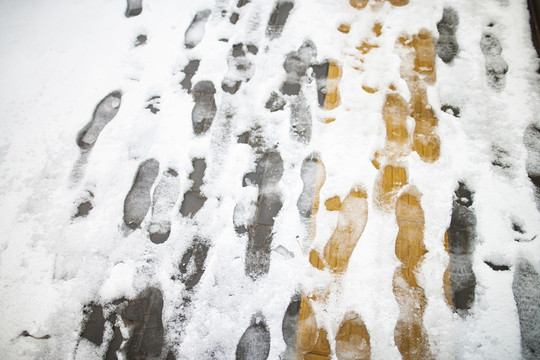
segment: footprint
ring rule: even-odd
[[[276,111],[283,110],[286,104],[286,100],[281,95],[276,92],[272,92],[270,97],[266,104],[265,103],[265,108],[270,110],[270,112],[274,112]]]
[[[405,186],[408,182],[407,172],[405,168],[398,166],[388,165],[379,173],[379,177],[377,181],[375,201],[378,207],[384,210],[388,210],[392,208],[397,195],[403,186]]]
[[[301,216],[309,220],[312,214],[316,214],[319,206],[319,192],[326,178],[325,169],[318,153],[314,153],[310,155],[303,161],[301,171],[301,176],[303,183],[303,190],[297,202],[297,207]]]
[[[505,85],[505,76],[508,70],[508,65],[502,57],[502,46],[498,38],[492,33],[486,30],[482,35],[480,46],[485,58],[486,74],[489,86],[498,91],[502,90]]]
[[[151,197],[150,190],[159,172],[159,162],[153,159],[149,159],[140,164],[140,165],[132,186],[125,199],[124,204],[124,222],[129,228],[134,229],[138,228],[146,216],[151,204]]]
[[[320,107],[323,108],[325,107],[326,91],[327,79],[329,72],[330,61],[329,63],[328,61],[321,64],[316,64],[311,66],[313,70],[316,80],[318,95],[318,102]]]
[[[336,355],[338,360],[367,360],[371,359],[371,354],[370,337],[366,327],[360,316],[352,312],[345,315],[336,335]]]
[[[269,272],[274,219],[282,208],[282,202],[278,184],[283,173],[283,161],[279,153],[274,151],[266,151],[258,161],[255,173],[247,174],[244,179],[244,184],[252,183],[259,186],[259,194],[257,202],[257,212],[255,218],[255,223],[248,227],[248,242],[246,250],[245,273],[255,280]]]
[[[287,54],[283,66],[287,76],[286,81],[282,84],[281,91],[283,94],[290,95],[297,95],[300,93],[301,83],[305,75],[307,70],[316,56],[317,52],[316,48],[313,42],[307,39],[300,47],[298,51],[294,51]]]
[[[240,8],[244,6],[249,3],[250,3],[250,0],[238,0],[237,7]]]
[[[188,178],[193,181],[192,187],[185,193],[183,202],[180,209],[180,213],[185,217],[193,217],[202,207],[207,199],[201,192],[200,188],[203,183],[204,174],[206,169],[206,163],[204,159],[195,158],[192,162],[193,167],[193,171]]]
[[[527,158],[526,167],[528,176],[535,188],[536,205],[538,210],[540,211],[540,128],[531,123],[526,129],[524,135],[524,140],[525,146],[527,150]]]
[[[293,139],[305,145],[309,144],[312,134],[312,116],[311,111],[306,98],[302,92],[300,92],[299,96],[292,100],[291,108],[290,123],[290,134]]]
[[[146,44],[147,40],[147,35],[141,34],[139,35],[138,35],[134,44],[135,47],[141,46]]]
[[[182,71],[185,75],[184,79],[180,82],[180,85],[189,93],[191,92],[192,84],[191,80],[197,71],[199,67],[200,63],[200,60],[196,59],[194,60],[190,60],[188,64],[186,66]]]
[[[95,108],[92,119],[79,133],[76,140],[77,144],[83,151],[88,150],[93,147],[98,137],[103,129],[117,114],[121,104],[121,99],[122,95],[120,91],[114,91],[102,99]]]
[[[122,335],[121,329],[117,326],[115,325],[113,328],[113,336],[108,348],[105,356],[105,360],[118,360],[117,352],[119,351],[124,339]]]
[[[393,291],[400,308],[400,315],[394,331],[394,340],[404,360],[427,359],[432,358],[427,333],[423,325],[423,316],[427,301],[423,289],[418,285],[415,274],[420,262],[427,251],[424,245],[424,214],[417,196],[410,193],[404,193],[396,203],[396,216],[399,229],[395,246],[395,253],[401,264],[394,273],[393,286]]]
[[[540,276],[532,264],[522,258],[515,269],[512,287],[517,308],[520,324],[522,356],[524,360],[529,360],[538,359],[540,352]]]
[[[445,275],[447,298],[448,303],[456,310],[461,311],[469,310],[474,302],[475,296],[476,279],[472,267],[472,259],[476,238],[476,218],[473,210],[471,207],[473,203],[473,193],[464,182],[459,182],[458,188],[455,192],[450,226],[447,232],[446,239],[446,245],[450,259],[449,266]]]
[[[229,20],[230,20],[231,24],[235,25],[239,19],[239,13],[233,12],[235,13],[232,13]]]
[[[367,5],[369,1],[370,0],[350,0],[349,2],[352,7],[358,9],[364,9]]]
[[[455,35],[459,21],[459,17],[456,11],[450,7],[445,7],[443,10],[443,15],[441,20],[437,23],[437,27],[439,34],[439,38],[436,45],[437,55],[446,63],[451,63],[459,51],[459,46]]]
[[[336,228],[330,239],[327,243],[324,249],[324,259],[333,273],[344,273],[347,269],[349,260],[355,247],[363,232],[368,218],[368,209],[367,194],[361,186],[355,186],[343,200],[341,207]]]
[[[192,118],[193,130],[196,135],[203,134],[210,128],[215,117],[217,110],[214,95],[216,92],[214,85],[211,81],[199,81],[193,88],[192,94],[195,104],[192,113]]]
[[[148,288],[135,299],[129,300],[127,306],[120,308],[120,314],[125,325],[130,328],[130,334],[126,344],[123,348],[125,352],[125,358],[130,359],[148,359],[161,358],[164,342],[164,332],[162,320],[163,299],[162,292],[156,288]]]
[[[328,339],[328,334],[324,328],[319,328],[317,322],[313,309],[310,303],[311,300],[304,296],[302,296],[298,318],[298,324],[296,334],[297,359],[312,360],[318,359],[323,360],[330,360],[331,349]]]
[[[236,360],[266,360],[270,352],[270,333],[264,316],[260,315],[255,315],[252,320],[251,324],[245,331],[237,344],[236,353]]]
[[[185,33],[185,44],[186,48],[191,49],[198,45],[202,40],[204,36],[205,32],[205,26],[207,21],[211,14],[211,9],[205,9],[197,12],[190,25]]]
[[[284,26],[288,18],[290,12],[294,6],[293,2],[287,1],[278,0],[272,13],[269,19],[268,24],[266,31],[266,36],[271,39],[278,38],[281,34]]]
[[[249,59],[249,56],[246,51],[248,49],[244,44],[241,43],[233,45],[231,56],[228,57],[228,66],[229,70],[222,83],[222,87],[223,91],[234,94],[238,91],[243,81],[244,82],[248,82],[254,74],[254,67],[252,63]]]
[[[185,286],[187,291],[191,291],[199,282],[205,270],[205,264],[209,249],[209,245],[204,241],[199,238],[195,238],[192,245],[187,249],[183,256],[179,265],[180,275],[180,279]]]
[[[178,174],[174,169],[170,168],[163,172],[161,179],[158,183],[154,190],[153,196],[152,213],[149,229],[149,233],[151,241],[157,244],[165,242],[169,237],[171,229],[171,211],[175,204],[178,198],[180,190],[178,179]]]
[[[142,11],[142,0],[127,0],[127,8],[125,14],[126,17],[132,17],[140,15]]]
[[[292,298],[287,308],[283,318],[282,325],[282,332],[283,338],[286,344],[286,349],[282,357],[285,360],[291,360],[295,359],[296,346],[297,338],[297,326],[299,318],[299,314],[301,301],[299,294],[295,294]]]

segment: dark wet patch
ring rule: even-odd
[[[291,1],[283,1],[279,0],[276,4],[272,13],[269,19],[268,24],[266,31],[266,37],[273,39],[279,37],[281,34],[284,26],[289,16],[290,11],[293,9],[294,5]]]
[[[446,7],[443,11],[442,19],[437,23],[437,27],[439,34],[439,38],[436,44],[436,50],[439,57],[446,63],[451,63],[459,51],[459,46],[455,34],[459,21],[459,17],[456,11],[450,7]]]
[[[442,111],[451,115],[458,118],[460,117],[460,110],[458,107],[447,104],[444,104],[441,108]]]
[[[239,19],[239,14],[235,12],[230,16],[230,21],[232,24],[236,24]]]
[[[538,359],[540,352],[540,276],[532,264],[522,258],[516,267],[512,286],[514,297],[516,303],[520,325],[522,356],[526,360]]]
[[[150,191],[159,171],[159,162],[154,159],[149,159],[140,164],[132,186],[125,199],[124,204],[124,222],[129,228],[134,229],[138,228],[146,216],[151,204],[151,196]]]
[[[227,42],[230,40],[226,38],[221,38],[217,41],[223,42]]]
[[[162,321],[163,298],[160,290],[155,288],[148,288],[135,299],[128,302],[127,306],[121,309],[120,313],[123,320],[126,325],[131,328],[130,336],[124,348],[128,359],[139,359],[160,358],[164,342],[164,331]]]
[[[228,82],[224,81],[222,84],[222,90],[230,94],[235,94],[239,89],[241,85],[241,81],[236,81]]]
[[[46,340],[51,338],[51,336],[50,335],[36,336],[33,335],[28,332],[29,331],[24,330],[19,336],[27,337],[31,337],[38,340]]]
[[[291,108],[290,121],[290,133],[292,138],[297,141],[303,144],[307,144],[310,142],[312,134],[312,116],[310,108],[306,99],[302,92],[296,98],[292,100]]]
[[[312,65],[313,72],[315,76],[316,80],[318,96],[318,101],[320,108],[324,108],[325,104],[326,94],[326,86],[330,63],[328,61],[321,64]]]
[[[217,111],[217,107],[215,102],[214,95],[216,92],[214,85],[211,81],[199,81],[193,88],[192,94],[195,104],[192,113],[192,121],[194,133],[197,135],[205,133],[210,127],[215,117]]]
[[[76,215],[75,213],[74,218],[82,217],[86,217],[90,212],[93,208],[93,204],[92,204],[91,200],[94,196],[92,192],[88,191],[87,191],[85,196],[81,203],[78,205]]]
[[[120,329],[118,326],[114,326],[113,329],[113,336],[108,348],[105,356],[105,360],[116,360],[118,359],[117,352],[119,351],[122,344],[124,340]]]
[[[257,46],[250,44],[251,45],[247,45],[247,48],[248,52],[254,55],[257,55],[258,51],[258,50]]]
[[[185,193],[183,202],[180,209],[180,213],[185,217],[193,217],[202,207],[207,199],[202,193],[200,189],[203,183],[204,174],[206,169],[206,163],[204,159],[195,158],[192,163],[193,165],[193,171],[189,177],[193,182],[192,188]]]
[[[127,0],[127,6],[125,14],[126,17],[132,17],[140,15],[142,12],[142,0]]]
[[[486,261],[483,262],[495,271],[506,271],[510,270],[510,267],[506,265],[499,265],[492,262],[486,260]]]
[[[502,50],[502,46],[499,40],[493,32],[485,31],[482,35],[480,43],[480,47],[484,55],[485,59],[486,74],[489,86],[495,90],[501,91],[505,85],[505,76],[508,71],[508,63],[501,57]]]
[[[265,105],[265,108],[270,110],[272,112],[283,110],[286,104],[285,100],[281,95],[276,92],[272,92],[269,99]]]
[[[236,360],[263,360],[267,359],[270,351],[270,334],[265,318],[261,315],[255,315],[249,327],[245,331],[237,344],[236,353]]]
[[[525,231],[521,225],[516,222],[513,222],[512,225],[512,230],[521,234],[525,234]]]
[[[91,121],[78,133],[76,141],[77,145],[83,150],[88,150],[93,147],[98,137],[103,129],[117,114],[121,104],[121,99],[122,95],[120,91],[114,91],[103,98],[98,104],[95,109]]]
[[[211,14],[211,10],[208,9],[197,12],[188,28],[185,33],[185,44],[186,48],[190,49],[195,47],[201,42],[205,32],[204,29],[207,21]]]
[[[250,2],[250,0],[238,0],[237,7],[240,8],[244,6]]]
[[[195,238],[192,245],[187,249],[183,256],[179,265],[180,276],[179,277],[180,281],[185,285],[187,291],[191,291],[199,282],[205,270],[205,264],[209,249],[207,242],[199,238]]]
[[[449,271],[453,305],[456,310],[469,310],[474,302],[475,296],[476,279],[472,267],[473,255],[476,239],[476,217],[472,208],[473,200],[473,193],[464,182],[459,182],[458,187],[455,192],[450,226],[448,230],[448,249],[450,257]]]
[[[89,308],[85,309],[85,312],[88,316],[83,329],[81,336],[82,337],[99,346],[103,343],[103,338],[105,327],[105,319],[103,314],[103,310],[102,306],[93,304],[89,306]]]
[[[159,105],[160,107],[160,103],[161,97],[159,96],[151,96],[147,101],[147,106],[144,108],[150,110],[153,114],[157,114],[160,110]]]
[[[244,45],[241,43],[233,45],[232,52],[232,56],[234,57],[238,57],[245,56],[246,54],[244,50]]]
[[[137,47],[138,46],[145,45],[147,41],[147,35],[141,34],[136,37],[136,40],[134,45]]]
[[[180,85],[186,90],[187,90],[189,94],[191,92],[192,84],[191,80],[197,71],[199,67],[200,63],[200,60],[196,59],[194,60],[190,60],[188,64],[186,66],[182,71],[185,75],[184,79],[180,82]]]

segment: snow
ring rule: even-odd
[[[538,136],[525,130],[532,124],[539,126],[538,60],[531,43],[526,0],[498,2],[411,0],[408,6],[398,7],[378,0],[359,12],[345,0],[296,0],[280,37],[266,38],[266,27],[274,2],[255,0],[236,10],[236,1],[144,1],[142,15],[125,18],[125,2],[59,0],[51,2],[5,0],[0,2],[0,107],[2,111],[0,126],[0,313],[0,359],[54,359],[95,358],[103,352],[79,340],[84,306],[92,302],[104,305],[121,298],[133,299],[148,286],[160,287],[164,295],[163,319],[167,340],[181,359],[234,358],[237,345],[255,314],[265,319],[271,338],[269,359],[277,359],[285,351],[281,320],[294,293],[330,289],[327,309],[315,309],[318,324],[334,339],[344,314],[352,310],[361,316],[371,336],[372,359],[400,359],[393,332],[400,310],[392,290],[393,274],[399,263],[394,251],[398,227],[395,215],[378,209],[372,201],[379,173],[370,160],[385,144],[385,129],[381,114],[387,90],[392,83],[407,101],[411,94],[400,74],[401,60],[394,47],[400,34],[415,34],[424,27],[437,37],[437,25],[445,6],[452,6],[460,16],[456,37],[460,49],[451,66],[436,58],[437,82],[426,90],[439,122],[435,130],[441,141],[441,157],[434,163],[426,163],[414,152],[405,160],[410,182],[419,190],[425,218],[424,240],[427,251],[417,275],[428,301],[424,321],[433,354],[439,359],[521,359],[519,316],[511,287],[516,266],[524,258],[540,273],[540,215],[527,171],[538,173]],[[296,206],[303,189],[300,167],[309,154],[319,153],[326,170],[313,248],[322,250],[336,227],[338,212],[325,210],[323,201],[337,195],[342,199],[358,184],[368,192],[368,222],[341,280],[309,267],[304,246],[308,230]],[[250,223],[260,189],[241,185],[244,174],[255,171],[256,149],[237,143],[237,136],[258,125],[266,151],[275,147],[283,160],[284,173],[272,190],[281,194],[282,208],[274,222],[270,272],[256,281],[245,275],[247,236],[235,233],[235,225]],[[316,45],[316,63],[335,59],[343,69],[339,85],[341,106],[326,113],[318,107],[316,80],[309,70],[301,89],[312,114],[311,142],[301,143],[290,134],[290,100],[284,111],[270,112],[264,107],[272,91],[277,91],[288,76],[282,66],[288,53],[298,50],[307,39]],[[472,263],[477,281],[476,300],[467,317],[457,316],[446,304],[441,283],[450,259],[444,248],[444,234],[449,226],[454,189],[464,179],[475,192],[473,207],[477,220],[477,240]],[[149,194],[169,190],[173,199],[156,204],[156,221],[165,222],[161,209],[171,209],[171,235],[163,245],[150,242],[147,231],[153,222],[151,210],[138,230],[128,231],[123,227],[123,205],[141,163],[152,158],[159,161],[160,172]],[[206,134],[194,135],[192,128],[193,97],[181,88],[182,70],[192,58],[202,60],[191,84],[210,80],[216,88],[217,115]],[[181,323],[177,312],[186,293],[184,285],[172,279],[181,258],[196,236],[210,244],[204,273],[187,307],[187,320]],[[91,119],[97,104],[114,90],[123,93],[115,118],[103,125],[89,154],[83,156],[76,142],[77,134]],[[480,42],[487,28],[501,41],[503,59],[510,66],[501,91],[489,87]],[[208,199],[193,219],[179,216],[184,195],[191,187],[192,158],[205,158],[207,165],[202,191]],[[257,45],[259,54],[245,56],[254,68],[235,95],[220,90],[226,76],[241,80],[243,74],[230,70],[232,44]],[[87,217],[73,218],[79,204],[91,192],[93,208]],[[492,166],[494,145],[511,166],[502,168]],[[178,172],[178,183],[159,182],[169,167]],[[152,96],[160,96],[157,115],[144,108]],[[379,46],[360,56],[356,48],[364,41]],[[459,118],[439,109],[446,103],[460,108]],[[209,9],[211,14],[186,32],[196,15]],[[484,261],[508,265],[511,271],[493,271]],[[372,35],[373,23],[383,23],[382,37]],[[342,23],[352,24],[347,36],[335,30]],[[236,26],[228,21],[233,9],[241,14]],[[148,35],[147,44],[134,46],[139,34]],[[20,335],[24,330],[36,337],[51,335],[44,341]],[[512,222],[525,229],[522,235],[512,230]],[[380,90],[373,94],[361,90],[362,85]],[[337,118],[333,123],[323,124],[325,117]],[[183,45],[199,43],[191,50]],[[83,170],[73,171],[77,162]]]

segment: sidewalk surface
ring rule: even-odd
[[[537,0],[204,0],[0,1],[0,106],[3,115],[0,124],[0,309],[0,359],[240,359],[244,360],[462,359],[540,359],[540,86]]]

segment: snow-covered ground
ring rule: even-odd
[[[353,359],[336,350],[336,337],[345,314],[353,311],[366,323],[372,359],[408,359],[396,343],[396,324],[404,312],[395,295],[394,273],[402,264],[396,253],[396,238],[400,229],[394,209],[398,195],[416,193],[423,211],[423,241],[426,251],[414,273],[426,302],[421,323],[433,359],[540,359],[540,187],[540,137],[540,102],[538,60],[532,46],[526,0],[413,0],[401,7],[398,0],[356,1],[357,9],[347,0],[197,0],[144,0],[138,12],[139,1],[72,1],[4,0],[0,2],[0,223],[0,359],[176,358],[181,359],[288,359],[295,344],[298,312],[286,310],[311,294],[326,292],[326,301],[312,301],[318,326],[327,331],[333,359]],[[399,94],[408,104],[417,86],[424,90],[436,120],[432,135],[440,140],[440,155],[428,162],[416,151],[385,154],[386,130],[383,115],[387,94]],[[307,258],[313,248],[321,253],[346,215],[326,208],[325,201],[337,196],[343,201],[354,188],[367,193],[363,229],[343,275],[313,268]],[[404,72],[408,59],[398,40],[429,32],[437,51],[434,81]],[[406,170],[408,184],[399,188],[388,209],[377,202],[383,171],[373,164],[381,155],[382,165],[396,161]],[[445,300],[445,273],[450,266],[454,297],[460,285],[470,290],[473,296],[465,306]],[[339,106],[324,107],[324,90],[337,86]],[[311,211],[317,194],[316,175],[323,163],[326,177],[320,189],[320,207]],[[325,79],[329,61],[342,72],[337,79]],[[417,120],[409,116],[405,126],[411,140]],[[444,249],[447,230],[450,246]],[[468,235],[456,236],[465,227]]]

